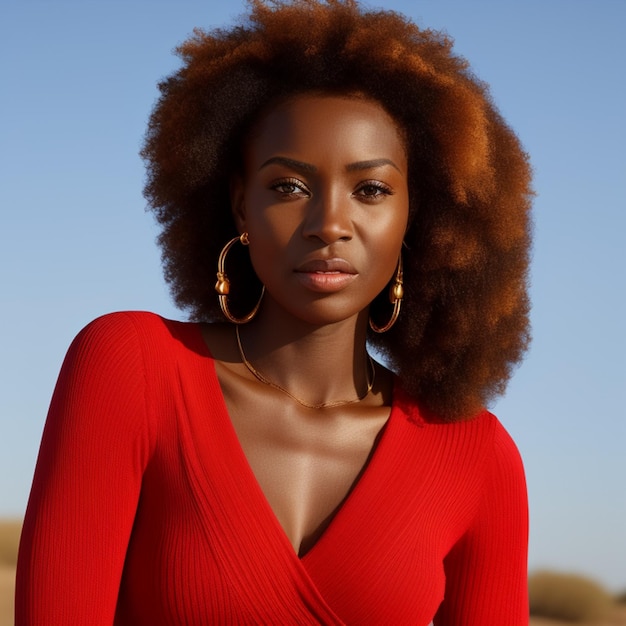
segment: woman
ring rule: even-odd
[[[228,31],[198,32],[179,48],[185,65],[161,85],[162,96],[153,113],[143,154],[148,164],[147,196],[159,219],[166,276],[180,305],[190,310],[193,323],[172,322],[148,313],[107,314],[84,329],[70,348],[54,394],[40,452],[20,550],[16,608],[17,624],[313,624],[515,625],[528,623],[526,583],[527,509],[523,470],[516,448],[496,418],[482,407],[503,387],[528,342],[526,280],[529,240],[529,166],[518,142],[444,36],[420,29],[395,13],[362,11],[355,3],[307,1],[273,5],[253,1],[249,21]],[[388,370],[367,355],[366,341],[384,357]]]

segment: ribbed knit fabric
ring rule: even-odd
[[[115,313],[98,319],[81,332],[70,348],[57,383],[43,437],[20,545],[16,599],[16,626],[296,624],[426,626],[433,619],[436,626],[516,626],[529,624],[526,582],[527,504],[523,468],[515,445],[495,417],[486,412],[471,421],[449,424],[425,419],[412,399],[396,384],[391,414],[365,471],[316,545],[299,559],[275,517],[248,464],[229,418],[212,361],[197,324],[168,321],[148,313]]]

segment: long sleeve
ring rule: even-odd
[[[518,451],[508,434],[500,427],[496,432],[492,459],[487,465],[482,500],[472,524],[450,552],[444,562],[446,580],[445,599],[434,621],[436,626],[527,626],[529,619],[527,580],[528,507],[524,471]]]
[[[149,452],[149,441],[145,406],[144,371],[141,352],[130,318],[122,313],[98,319],[80,333],[70,348],[59,376],[46,422],[24,525],[19,554],[16,593],[16,626],[113,624],[124,560],[138,500],[142,474]]]

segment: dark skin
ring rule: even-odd
[[[371,375],[365,345],[369,304],[394,276],[408,219],[407,157],[403,137],[393,119],[376,103],[356,96],[300,95],[274,108],[259,121],[244,147],[244,171],[233,179],[231,199],[237,228],[249,233],[251,258],[256,272],[267,289],[256,319],[239,329],[246,355],[255,368],[305,402],[316,404],[355,399],[364,394]],[[240,360],[233,325],[205,325],[204,337],[216,361],[216,369],[232,423],[252,470],[272,510],[297,554],[302,556],[316,543],[362,473],[391,410],[392,374],[377,364],[374,387],[362,400],[330,408],[308,409],[278,390],[259,381]]]

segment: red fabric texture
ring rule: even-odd
[[[365,471],[316,545],[302,558],[297,557],[250,469],[229,419],[212,360],[197,324],[168,321],[150,313],[116,313],[99,318],[80,333],[68,352],[54,394],[44,432],[20,546],[16,598],[16,625],[109,625],[130,626],[236,624],[414,625],[459,626],[515,626],[528,624],[526,560],[528,520],[524,472],[517,448],[496,418],[486,411],[471,421],[447,424],[425,419],[412,399],[396,384],[391,414]]]

